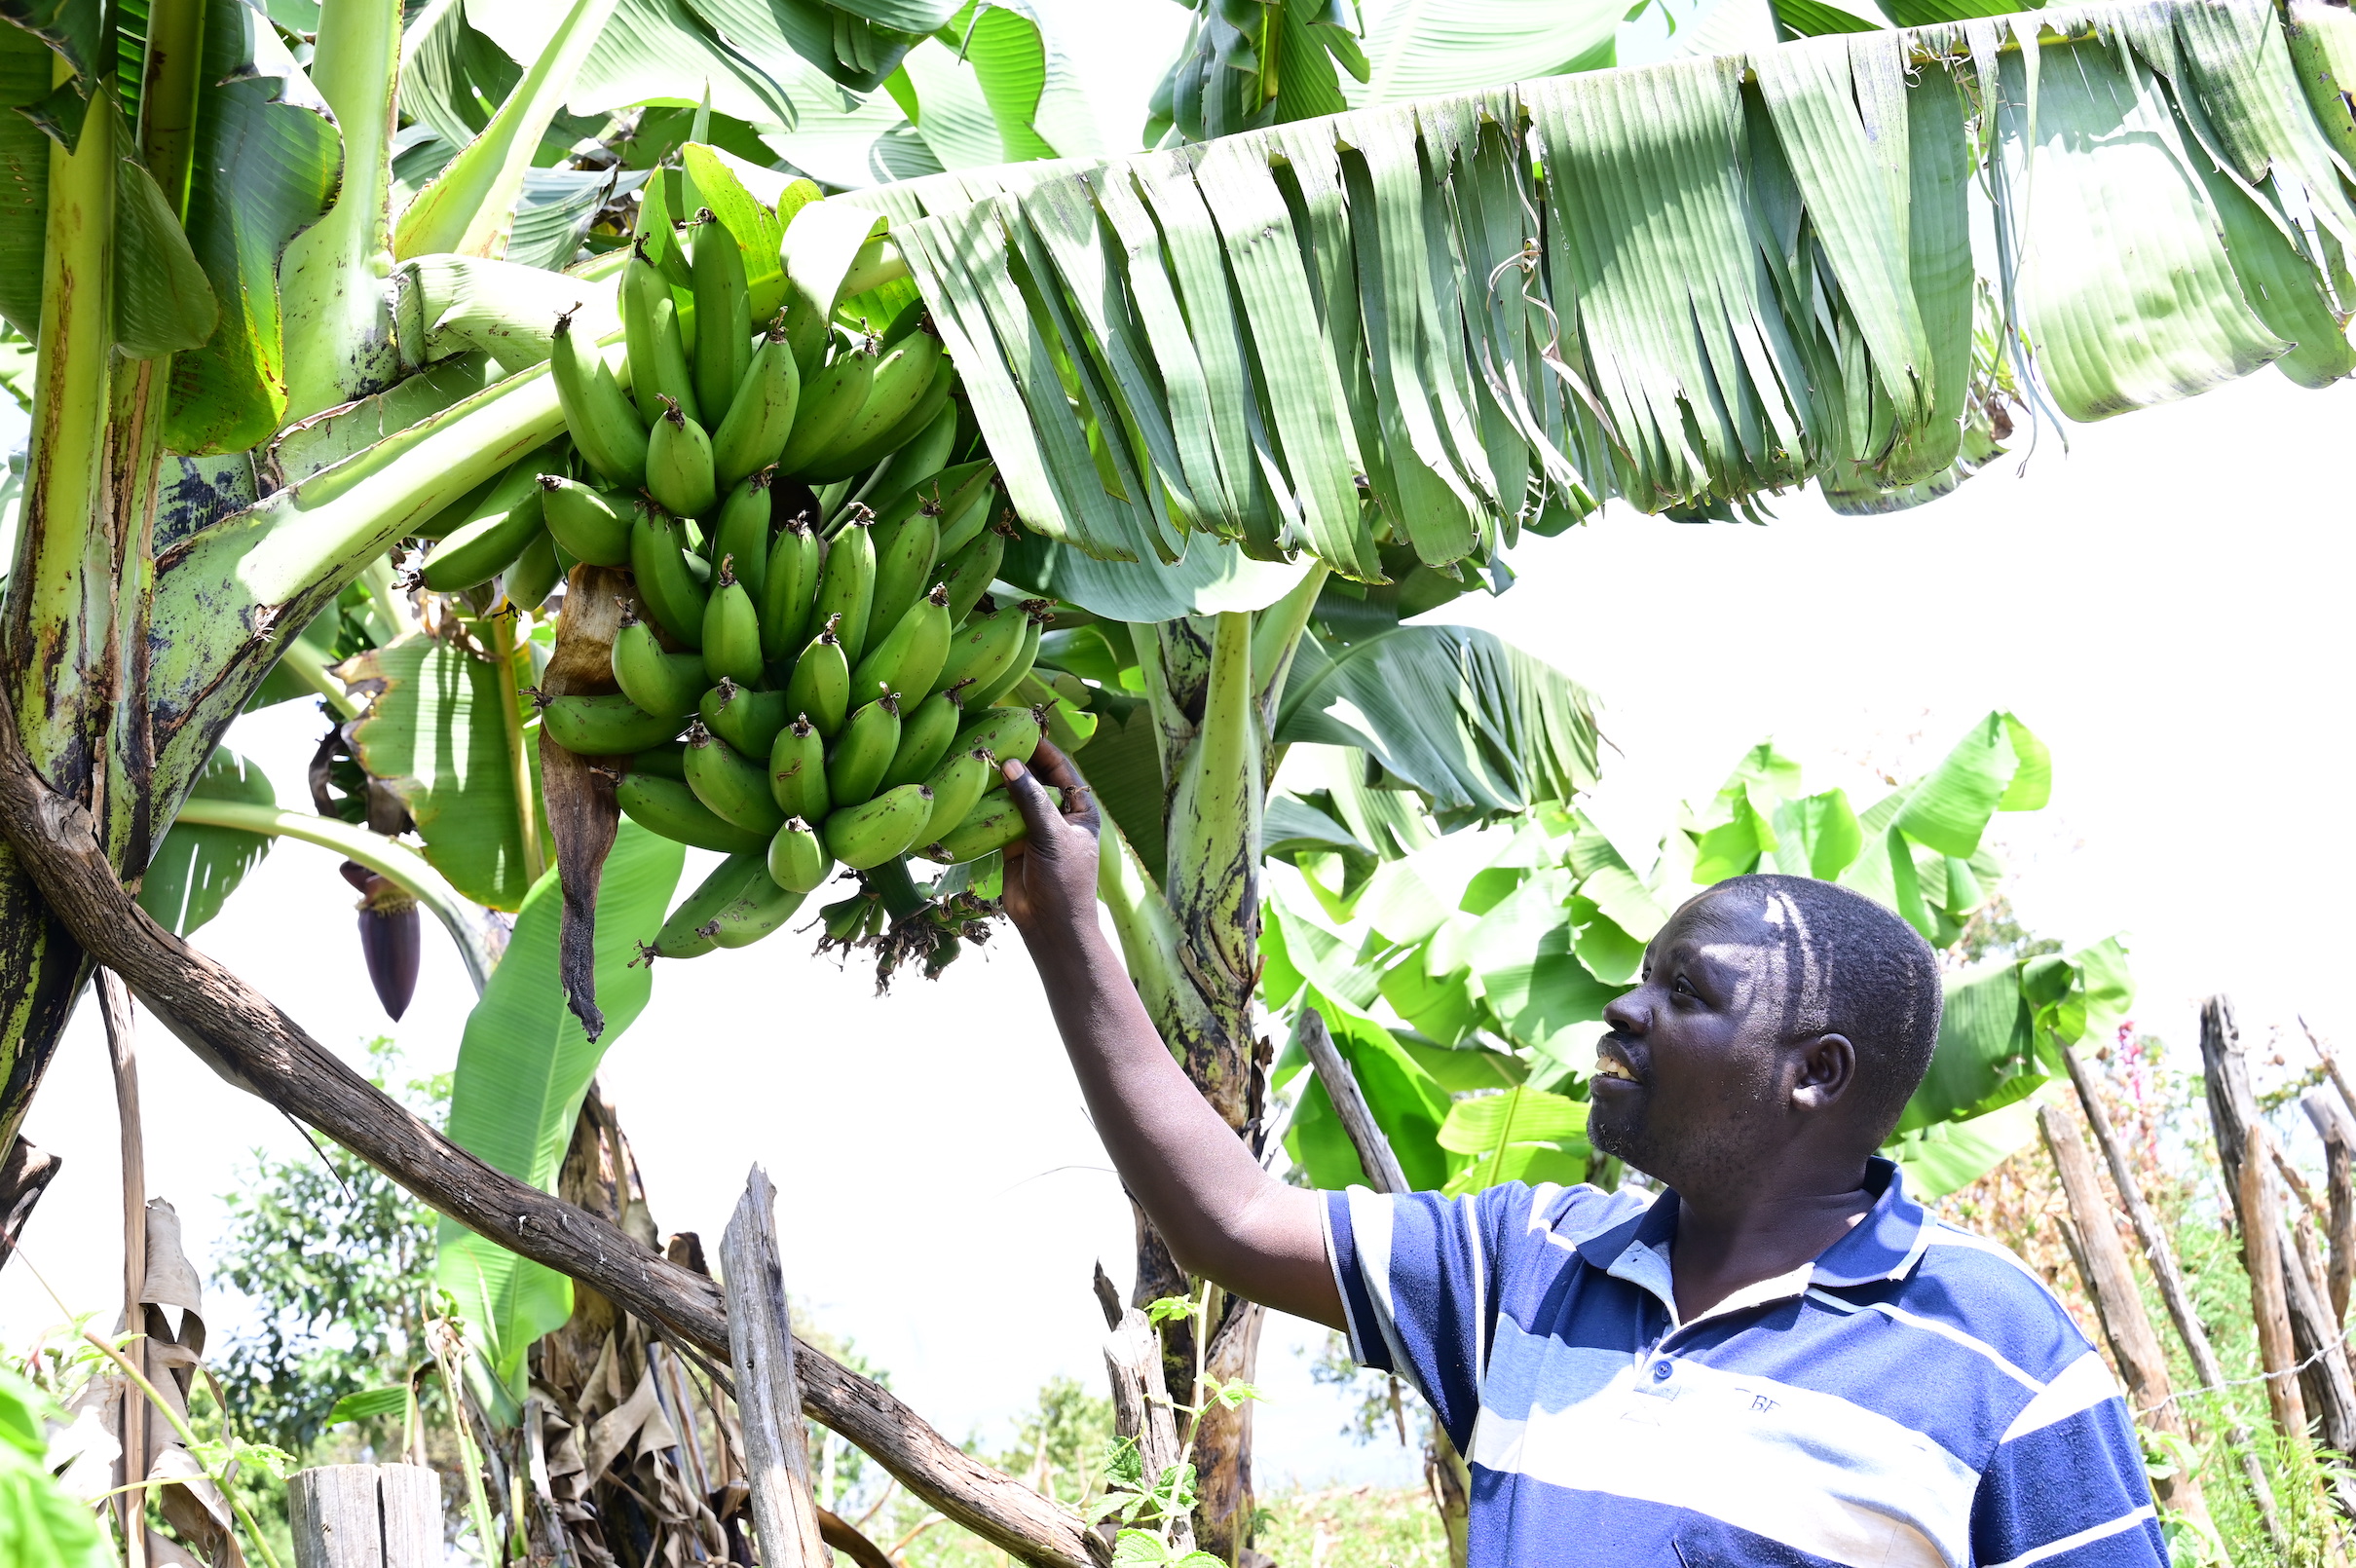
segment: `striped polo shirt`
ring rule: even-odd
[[[2002,1247],[1935,1220],[1906,1196],[1896,1167],[1876,1158],[1867,1177],[1873,1209],[1811,1264],[1739,1291],[1691,1323],[1678,1318],[1669,1262],[1678,1200],[1581,1187],[1506,1185],[1453,1200],[1430,1192],[1385,1197],[1361,1188],[1327,1194],[1327,1240],[1358,1361],[1411,1381],[1472,1467],[1471,1562],[1477,1568],[1569,1564],[1669,1568],[1840,1564],[1859,1568],[2109,1568],[2168,1562],[2133,1428],[2109,1369],[2046,1288]]]

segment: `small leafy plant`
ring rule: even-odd
[[[1221,1558],[1200,1549],[1178,1552],[1174,1539],[1178,1523],[1190,1515],[1197,1500],[1195,1465],[1183,1460],[1166,1467],[1148,1479],[1137,1439],[1123,1436],[1109,1443],[1099,1473],[1104,1491],[1082,1510],[1091,1524],[1115,1517],[1125,1526],[1115,1538],[1113,1559],[1116,1568],[1147,1564],[1185,1568],[1225,1568]],[[1211,1287],[1206,1283],[1199,1297],[1167,1296],[1149,1303],[1144,1312],[1154,1325],[1185,1319],[1195,1324],[1194,1403],[1172,1402],[1173,1411],[1186,1418],[1178,1451],[1191,1454],[1203,1417],[1213,1409],[1231,1409],[1265,1397],[1253,1385],[1240,1380],[1224,1382],[1210,1376],[1204,1368]]]

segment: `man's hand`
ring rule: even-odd
[[[1343,1323],[1341,1301],[1324,1251],[1321,1198],[1274,1180],[1193,1085],[1158,1034],[1120,957],[1098,925],[1095,909],[1102,822],[1093,794],[1067,757],[1042,741],[1029,767],[1007,764],[1008,789],[1026,821],[1027,838],[1004,850],[1003,906],[1033,956],[1096,1127],[1128,1189],[1150,1216],[1181,1265],[1264,1304],[1338,1327]],[[1060,812],[1045,785],[1065,792]]]
[[[1028,944],[1060,938],[1079,927],[1094,931],[1101,816],[1092,792],[1068,757],[1042,738],[1028,769],[1016,761],[1004,764],[1008,793],[1025,818],[1027,837],[1004,849],[1002,902],[1006,913]],[[1041,785],[1042,781],[1064,792],[1062,809]]]

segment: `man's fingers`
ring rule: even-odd
[[[1042,737],[1034,751],[1030,765],[1040,779],[1064,791],[1063,815],[1065,821],[1095,836],[1101,835],[1101,816],[1093,792],[1071,759],[1051,742]]]
[[[1060,816],[1055,803],[1032,773],[1021,764],[1010,760],[1002,765],[1008,792],[1026,822],[1028,848],[1052,852],[1055,832],[1060,825]]]

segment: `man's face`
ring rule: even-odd
[[[1702,895],[1683,906],[1648,946],[1640,985],[1605,1008],[1610,1030],[1599,1042],[1597,1072],[1590,1082],[1589,1137],[1595,1146],[1681,1191],[1739,1182],[1761,1168],[1791,1138],[1791,1092],[1799,1056],[1785,1045],[1802,1032],[1793,1005],[1797,978],[1787,975],[1784,935],[1742,900]]]

